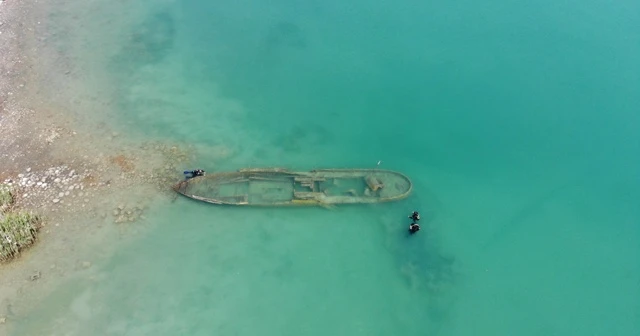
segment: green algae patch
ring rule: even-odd
[[[37,238],[37,232],[41,222],[41,217],[30,212],[13,210],[14,196],[11,190],[5,186],[0,186],[0,262],[8,261],[16,257],[23,251],[34,244]]]

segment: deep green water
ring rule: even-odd
[[[284,166],[296,169],[327,167],[381,167],[405,172],[416,184],[410,199],[387,205],[343,207],[333,211],[317,209],[236,209],[207,206],[181,199],[155,208],[149,218],[154,228],[129,248],[95,265],[106,277],[102,282],[75,281],[58,290],[16,328],[16,334],[48,334],[104,335],[636,335],[640,333],[640,65],[640,5],[633,1],[538,1],[528,4],[497,0],[487,2],[359,1],[188,1],[129,5],[97,0],[91,6],[113,11],[85,11],[81,15],[96,15],[96,23],[80,34],[96,41],[107,31],[122,35],[122,43],[105,48],[106,60],[98,71],[108,71],[117,108],[107,117],[134,138],[164,138],[189,142],[202,149],[195,164],[207,170],[226,170],[249,166]],[[406,237],[407,216],[414,208],[423,212],[423,230],[414,237]],[[52,26],[75,14],[72,0],[53,12]],[[118,25],[119,15],[135,8],[137,23],[125,29]]]

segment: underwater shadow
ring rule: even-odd
[[[441,245],[438,230],[438,213],[435,208],[424,208],[424,204],[429,204],[414,196],[405,204],[406,214],[397,215],[397,208],[386,210],[384,206],[374,211],[379,211],[380,223],[386,235],[385,248],[392,254],[401,276],[410,290],[419,294],[425,294],[416,297],[426,298],[424,314],[429,321],[429,327],[428,334],[436,335],[445,329],[455,302],[456,290],[462,274],[458,268],[459,264],[455,256],[447,252],[445,248]],[[420,224],[421,228],[418,233],[412,235],[407,231],[411,221],[407,216],[414,210],[418,210],[421,214]],[[423,207],[414,207],[421,203]]]
[[[490,250],[502,242],[524,225],[527,220],[538,214],[543,206],[550,201],[558,197],[559,194],[573,187],[579,186],[578,182],[574,182],[561,185],[551,189],[544,193],[522,208],[512,216],[499,226],[498,230],[492,234],[490,238],[485,241],[481,246],[481,251],[485,252]]]
[[[166,57],[173,48],[176,36],[176,23],[171,11],[165,9],[156,12],[149,16],[132,30],[121,49],[111,60],[110,67],[116,74],[129,75],[138,68],[148,64],[158,63]]]

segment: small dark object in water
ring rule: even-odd
[[[413,234],[419,231],[420,229],[420,228],[419,224],[415,223],[413,223],[409,226],[409,230],[408,230],[410,234]]]
[[[413,213],[409,216],[407,217],[413,220],[414,221],[418,221],[420,220],[420,216],[418,212],[417,211],[413,211]]]
[[[192,178],[199,176],[203,176],[205,175],[205,171],[201,169],[195,169],[197,170],[189,171],[184,171],[184,174],[188,176],[186,176],[187,179]],[[189,176],[190,175],[192,176]]]

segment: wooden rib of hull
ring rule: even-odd
[[[303,172],[295,172],[282,168],[249,168],[231,172],[212,173],[180,182],[172,186],[175,191],[189,198],[213,204],[255,206],[328,206],[340,204],[360,204],[389,202],[406,198],[412,192],[412,184],[408,177],[398,172],[376,169],[322,169]]]

